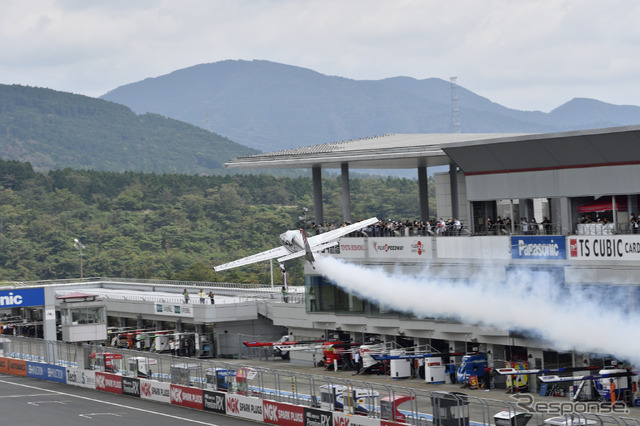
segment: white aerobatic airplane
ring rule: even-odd
[[[343,236],[371,225],[377,223],[378,219],[376,217],[365,220],[330,231],[307,238],[304,230],[289,230],[280,235],[282,246],[256,254],[214,267],[216,272],[266,260],[277,258],[278,262],[283,263],[284,261],[304,256],[312,265],[315,260],[313,253],[321,251],[338,244],[338,239]]]

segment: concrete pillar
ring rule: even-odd
[[[419,198],[420,218],[421,221],[426,222],[429,218],[428,191],[428,187],[427,170],[426,166],[419,166],[418,169]]]
[[[530,369],[540,368],[544,368],[544,354],[542,349],[533,349],[529,348],[527,352],[528,352],[528,360]],[[537,375],[530,375],[528,381],[530,390],[534,395],[538,390]]]
[[[343,221],[347,222],[351,222],[350,197],[349,169],[349,163],[342,163],[341,166],[342,190],[342,199],[343,217]]]
[[[314,200],[314,216],[316,224],[324,223],[323,210],[322,187],[322,171],[320,166],[314,166],[312,169],[313,198]]]
[[[574,222],[571,211],[571,204],[569,198],[565,197],[553,199],[555,207],[554,212],[554,217],[553,222],[558,223],[559,225],[561,234],[565,235],[573,233],[574,229],[575,229]]]
[[[55,295],[54,288],[50,286],[46,286],[44,289],[44,293],[45,303],[43,315],[43,334],[44,340],[56,340],[56,333],[57,329],[56,324],[55,301]]]
[[[45,361],[54,365],[58,358],[57,353],[57,345],[53,343],[57,338],[56,314],[55,307],[55,295],[54,288],[50,286],[46,286],[44,289],[44,296],[45,302],[43,314],[43,338],[45,342]]]
[[[515,232],[516,221],[514,217],[514,208],[513,199],[511,199],[509,200],[510,204],[510,210],[509,215],[510,213],[511,224],[509,232],[512,234],[516,233]]]
[[[573,366],[582,368],[583,367],[588,367],[590,364],[590,360],[588,356],[583,354],[574,354]],[[585,397],[589,400],[594,396],[592,392],[592,387],[588,381],[583,388],[580,394],[581,397]],[[585,374],[586,372],[576,373],[579,374]]]
[[[459,205],[458,182],[458,167],[454,164],[449,164],[449,173],[451,200],[452,216],[455,218],[459,218]]]
[[[637,218],[638,212],[638,194],[628,194],[627,199],[629,218],[631,213],[634,213]]]
[[[533,199],[519,199],[519,216],[517,222],[520,223],[521,217],[526,217],[527,221],[531,221],[534,216],[533,205]]]

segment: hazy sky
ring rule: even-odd
[[[575,97],[595,98],[609,103],[640,105],[640,1],[631,0],[289,0],[0,0],[0,83],[38,86],[97,97],[118,86],[195,65],[230,59],[262,59],[307,68],[326,74],[360,80],[379,79],[402,75],[421,79],[435,77],[446,79],[457,75],[459,85],[505,106],[518,109],[548,111]]]

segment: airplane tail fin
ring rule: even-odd
[[[315,267],[313,263],[315,260],[314,256],[307,239],[306,233],[304,229],[300,229],[300,232],[302,236],[304,245],[305,253],[305,259],[310,262],[310,263],[315,270]]]

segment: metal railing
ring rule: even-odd
[[[327,374],[323,375],[309,374],[305,372],[252,366],[241,361],[230,361],[179,357],[170,355],[92,345],[79,345],[39,339],[5,336],[2,341],[3,355],[28,361],[45,362],[45,353],[57,355],[52,364],[73,367],[77,365],[79,360],[88,353],[114,353],[123,356],[116,364],[116,373],[126,376],[136,376],[137,372],[128,368],[131,358],[144,358],[147,366],[153,366],[150,378],[162,382],[183,384],[203,389],[223,391],[309,407],[336,409],[334,403],[321,407],[321,389],[330,389],[339,384],[349,391],[360,390],[362,395],[371,395],[370,399],[365,397],[358,410],[361,415],[374,418],[381,418],[383,412],[379,401],[402,395],[410,396],[408,406],[399,408],[406,417],[407,424],[419,426],[432,424],[434,415],[433,400],[447,393],[420,388],[387,384],[380,382],[352,380]],[[494,423],[494,416],[501,411],[511,414],[524,411],[522,406],[517,405],[517,400],[512,401],[486,398],[466,394],[458,403],[455,398],[451,398],[457,406],[456,411],[468,411],[468,418],[475,424],[489,425]],[[619,424],[640,426],[640,421],[637,417],[567,412],[560,414],[585,421],[577,424]],[[249,372],[251,378],[241,383],[234,375],[222,383],[212,380],[215,369]],[[559,414],[532,412],[531,425],[543,425],[546,420]],[[172,377],[171,373],[177,369],[188,372],[188,376]],[[354,407],[345,404],[344,411],[354,411]]]

